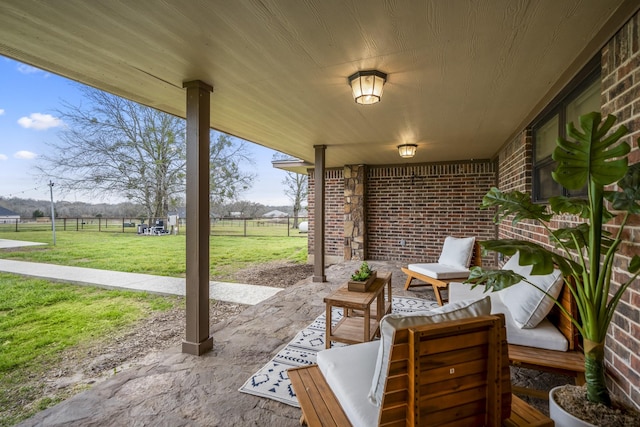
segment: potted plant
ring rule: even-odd
[[[587,186],[588,198],[551,197],[548,205],[533,204],[529,195],[518,191],[503,192],[493,187],[483,198],[482,208],[496,208],[494,222],[499,223],[508,217],[515,223],[526,220],[536,223],[547,231],[552,250],[533,242],[514,239],[489,240],[481,243],[483,248],[510,256],[520,251],[520,265],[532,265],[532,274],[550,274],[556,265],[566,279],[565,283],[576,301],[579,317],[571,319],[582,336],[585,358],[586,394],[589,401],[610,406],[611,401],[605,380],[604,349],[607,331],[619,301],[627,288],[638,276],[640,269],[640,256],[634,255],[626,267],[629,279],[618,287],[611,287],[614,259],[624,238],[623,232],[630,217],[640,213],[640,164],[628,165],[629,144],[618,141],[628,132],[624,125],[609,133],[616,120],[611,114],[603,122],[600,113],[593,112],[580,117],[581,132],[571,123],[567,125],[567,134],[573,141],[558,138],[552,158],[558,164],[551,177],[568,190],[578,190]],[[494,290],[499,290],[517,283],[525,278],[507,270],[484,270],[480,267],[473,267],[468,282]],[[576,215],[583,219],[576,227],[551,229],[550,222],[553,216],[560,214]],[[612,234],[602,227],[614,219],[616,228]],[[611,184],[618,184],[609,190]]]
[[[363,262],[358,270],[355,270],[354,274],[351,275],[351,279],[348,283],[348,291],[366,292],[369,288],[377,276],[377,272],[371,269],[367,262]]]

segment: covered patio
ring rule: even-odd
[[[301,413],[299,409],[276,401],[238,392],[238,388],[298,332],[324,311],[323,297],[344,283],[358,263],[354,261],[334,265],[327,269],[327,283],[316,283],[309,278],[262,303],[248,308],[236,317],[211,327],[216,342],[212,351],[200,357],[183,353],[177,347],[167,351],[149,354],[140,364],[117,374],[72,398],[42,412],[21,424],[21,426],[104,425],[205,426],[298,426]],[[378,271],[392,271],[394,295],[434,299],[433,292],[425,288],[415,291],[403,291],[404,277],[397,262],[373,262]],[[567,382],[567,378],[521,369],[514,372],[514,381],[519,384],[546,387]],[[545,402],[533,399],[531,403],[545,412]]]
[[[326,268],[328,264],[370,260],[395,263],[434,259],[446,235],[473,235],[481,239],[515,235],[537,240],[541,231],[529,226],[492,225],[490,212],[478,212],[477,205],[490,186],[531,192],[539,203],[544,203],[550,160],[540,139],[549,123],[557,125],[550,133],[562,132],[568,108],[587,96],[603,114],[613,114],[630,129],[631,163],[640,162],[640,150],[635,141],[640,135],[640,14],[637,0],[532,1],[518,0],[392,2],[355,0],[263,1],[206,1],[66,2],[7,0],[0,4],[0,54],[187,119],[187,323],[182,355],[178,350],[145,367],[121,375],[36,417],[35,423],[53,415],[94,424],[135,419],[141,423],[259,425],[297,423],[297,410],[235,392],[238,385],[323,309],[322,297],[347,278],[339,267]],[[210,328],[208,306],[209,239],[208,226],[209,132],[211,128],[272,148],[301,160],[278,166],[310,175],[309,255],[315,269],[312,279],[246,311],[231,324]],[[614,393],[629,402],[640,402],[637,324],[638,288],[632,286],[613,323],[608,360]],[[356,104],[348,78],[367,71],[386,80],[381,101],[373,105]],[[628,253],[637,252],[640,243],[637,223],[627,242]],[[397,288],[404,279],[399,272],[392,277]],[[412,158],[405,154],[407,146],[417,148]],[[486,257],[489,266],[499,260]]]

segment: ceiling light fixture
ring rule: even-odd
[[[385,83],[388,75],[376,70],[367,70],[365,71],[359,71],[348,77],[348,79],[356,103],[365,105],[374,104],[380,101]]]
[[[417,145],[415,144],[403,144],[398,146],[397,145],[399,155],[403,158],[411,158],[415,156],[417,149]]]

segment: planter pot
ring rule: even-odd
[[[549,413],[550,417],[555,423],[555,427],[598,427],[576,417],[566,411],[556,403],[554,396],[556,391],[565,386],[559,386],[550,390],[549,395]]]
[[[372,271],[369,278],[365,281],[348,281],[348,290],[356,292],[367,292],[375,280],[377,276],[377,271]]]

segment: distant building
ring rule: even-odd
[[[20,215],[3,207],[0,206],[0,223],[15,223],[15,222],[20,220]]]
[[[270,218],[282,218],[287,217],[290,215],[286,213],[278,210],[273,210],[271,211],[266,213],[262,215],[263,217]]]

